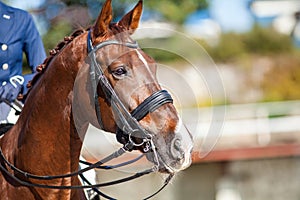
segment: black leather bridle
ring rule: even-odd
[[[122,45],[134,49],[138,49],[138,43],[131,43],[127,42],[123,43],[119,41],[115,40],[108,40],[103,42],[93,47],[91,37],[91,32],[89,31],[87,40],[88,50],[89,57],[91,62],[90,65],[90,75],[92,86],[94,93],[95,108],[98,121],[99,125],[103,128],[103,123],[102,123],[100,107],[98,100],[98,96],[97,87],[100,83],[101,88],[105,95],[106,100],[109,100],[117,122],[118,128],[116,134],[118,142],[125,144],[130,142],[136,147],[144,145],[147,146],[143,149],[144,153],[145,153],[152,149],[154,152],[155,150],[152,141],[152,137],[145,129],[141,127],[138,121],[142,120],[148,113],[154,111],[161,106],[167,103],[173,103],[173,100],[170,94],[165,90],[160,90],[154,93],[147,98],[130,113],[129,112],[121,101],[109,82],[105,76],[102,68],[96,60],[96,51],[101,48],[108,45]],[[135,138],[142,139],[138,142],[136,142]],[[151,145],[151,149],[146,147],[150,147]]]
[[[0,169],[8,175],[13,180],[24,186],[54,189],[84,189],[91,188],[99,195],[107,199],[115,199],[101,192],[98,188],[123,183],[159,170],[159,161],[155,146],[152,139],[152,135],[148,133],[145,129],[141,127],[138,121],[142,120],[149,112],[152,112],[161,106],[167,103],[173,103],[173,100],[170,94],[165,90],[161,90],[154,93],[143,101],[141,104],[130,113],[125,107],[104,75],[103,70],[96,60],[96,51],[105,46],[110,45],[122,45],[130,48],[137,49],[138,47],[137,43],[123,43],[116,40],[111,40],[105,41],[95,46],[92,45],[91,36],[91,32],[89,29],[87,40],[87,44],[88,54],[91,62],[90,67],[90,75],[92,87],[94,92],[95,108],[98,121],[100,126],[103,127],[98,99],[97,87],[100,83],[101,88],[105,94],[105,98],[110,101],[112,109],[117,119],[114,119],[118,122],[117,139],[118,141],[124,144],[124,146],[101,160],[93,164],[87,162],[79,161],[89,166],[75,172],[66,174],[51,176],[43,176],[31,174],[16,167],[6,159],[0,146],[0,157],[2,161],[0,163]],[[122,155],[126,152],[131,151],[137,147],[140,147],[143,146],[143,153],[152,152],[154,165],[153,167],[124,178],[108,182],[98,184],[62,186],[33,183],[25,179],[51,180],[76,176],[81,176],[88,183],[83,174],[85,172],[95,168],[109,170],[128,165],[140,159],[143,155],[135,159],[126,162],[111,166],[105,166],[104,164]],[[161,191],[170,181],[174,174],[170,174],[166,179],[162,187],[153,194],[144,199],[149,199]],[[7,167],[19,175],[17,177],[7,169]]]

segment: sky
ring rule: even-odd
[[[209,7],[210,13],[212,18],[219,22],[220,25],[223,31],[229,31],[244,32],[250,30],[254,22],[254,19],[248,7],[248,5],[250,0],[210,0],[210,9]]]
[[[25,0],[8,0],[8,4],[13,6],[14,7],[15,7],[27,10],[33,8],[35,8],[42,4],[45,0],[36,0],[32,1],[32,0],[31,1]]]

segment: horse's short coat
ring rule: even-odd
[[[75,126],[72,108],[74,98],[74,83],[79,71],[89,67],[86,61],[87,53],[87,31],[81,30],[68,37],[50,52],[50,56],[38,68],[39,73],[30,84],[31,89],[26,97],[24,108],[16,124],[1,139],[0,143],[4,156],[15,166],[29,173],[39,175],[49,175],[66,174],[77,170],[82,141],[79,135],[86,130],[88,123],[98,126],[95,117],[95,111],[92,107],[82,110],[82,115],[76,118],[80,126]],[[97,59],[104,67],[105,75],[126,107],[131,111],[151,94],[161,89],[155,77],[156,63],[140,49],[132,51],[120,46],[111,45],[97,51]],[[174,106],[169,103],[162,106],[154,112],[144,118],[140,123],[143,127],[153,134],[154,141],[160,154],[162,165],[161,172],[174,173],[188,166],[190,157],[190,148],[181,148],[177,144],[176,148],[185,153],[182,159],[174,158],[169,152],[174,138],[179,141],[181,135],[177,131],[180,120]],[[130,35],[137,29],[142,10],[142,0],[117,23],[111,23],[112,15],[111,0],[107,0],[104,4],[101,12],[94,26],[90,28],[92,35],[92,41],[94,45],[111,38],[118,40],[131,40]],[[22,186],[10,178],[1,170],[0,177],[0,196],[2,200],[23,199],[73,199],[85,199],[82,190],[70,190],[48,189]],[[100,87],[98,87],[99,101],[104,130],[114,133],[117,127],[108,101],[104,98]],[[55,179],[57,180],[33,180],[22,176],[10,170],[12,174],[22,180],[34,183],[55,185],[59,186],[68,185],[80,185],[78,177]],[[83,82],[79,94],[83,93],[89,86],[89,82]],[[91,104],[90,99],[86,98],[80,101],[81,106]],[[0,160],[1,165],[5,166],[4,162]]]

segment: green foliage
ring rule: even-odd
[[[279,55],[273,58],[273,64],[269,70],[266,74],[261,84],[261,87],[264,93],[264,101],[271,101],[294,100],[300,100],[300,57],[299,53],[294,53],[292,54]]]
[[[165,50],[153,49],[149,48],[147,49],[143,49],[145,52],[146,53],[152,57],[155,61],[160,62],[167,62],[173,60],[178,60],[179,58],[179,56],[174,54],[170,52],[164,51]]]
[[[210,55],[213,59],[214,60],[218,62],[229,62],[234,60],[238,57],[242,56],[243,55],[247,52],[245,44],[243,40],[243,36],[235,33],[224,33],[226,34],[222,34],[217,45],[217,46],[212,47],[206,46],[206,48]]]
[[[188,15],[197,10],[207,8],[208,4],[206,0],[184,0],[186,1],[178,0],[169,0],[159,1],[147,0],[149,1],[145,1],[145,5],[151,9],[152,9],[161,13],[167,20],[180,24],[182,24],[185,20]]]
[[[60,21],[62,22],[60,22],[54,26],[52,26],[50,30],[43,36],[43,41],[46,52],[56,47],[60,40],[61,42],[65,36],[69,35],[72,31],[71,25],[66,22]]]
[[[211,47],[207,47],[207,50],[214,60],[218,62],[229,62],[237,59],[237,58],[252,54],[267,55],[281,53],[285,53],[292,52],[294,47],[293,46],[291,38],[287,35],[283,35],[277,32],[270,28],[263,28],[258,26],[254,26],[250,32],[242,34],[232,33],[226,33],[221,35],[220,40],[217,46]]]
[[[173,37],[169,37],[167,38],[159,38],[152,40],[154,39],[147,39],[149,38],[142,39],[138,41],[142,48],[143,47],[155,46],[157,47],[161,46],[165,46],[169,48],[170,49],[178,47],[182,45],[177,42],[175,42],[176,40],[177,39]],[[176,61],[180,59],[181,58],[177,55],[169,51],[162,50],[158,48],[144,48],[143,50],[158,62],[167,62],[176,60]]]
[[[87,0],[62,0],[62,2],[64,2],[67,6],[74,5],[81,5],[86,6],[87,2]]]
[[[253,27],[253,28],[250,32],[245,34],[243,40],[244,41],[246,50],[251,53],[265,54],[272,53],[290,52],[291,51],[293,46],[291,38],[289,36],[280,34],[271,28],[262,28],[257,25]]]
[[[221,35],[219,42],[216,46],[212,47],[205,45],[206,49],[215,62],[227,63],[231,63],[233,67],[238,65],[245,74],[249,73],[247,84],[244,89],[246,90],[256,88],[260,90],[263,94],[262,101],[274,101],[295,100],[300,99],[300,52],[293,45],[290,36],[280,34],[271,28],[263,28],[255,25],[250,32],[241,34],[233,33],[226,33]],[[253,72],[258,66],[262,67],[261,73],[264,73],[262,79],[258,80],[253,77]],[[266,63],[259,62],[258,59],[264,59]]]

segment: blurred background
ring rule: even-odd
[[[200,127],[206,126],[213,123],[222,123],[222,128],[211,150],[201,157],[200,147],[206,136],[201,132],[201,128],[194,131],[195,143],[192,166],[179,175],[171,185],[154,199],[162,199],[179,200],[183,199],[196,200],[263,200],[269,199],[278,200],[286,199],[291,200],[300,200],[300,194],[300,89],[300,0],[294,0],[172,0],[145,0],[145,7],[140,27],[162,27],[183,33],[197,42],[208,54],[214,62],[218,69],[218,74],[221,78],[225,94],[213,96],[205,93],[196,96],[198,102],[184,104],[183,108],[191,117],[186,121],[187,125],[195,123]],[[38,0],[34,1],[14,0],[5,0],[7,4],[27,10],[33,15],[43,39],[46,51],[54,48],[59,41],[79,27],[87,27],[95,20],[104,1],[86,0]],[[160,63],[173,67],[177,70],[188,68],[182,58],[169,52],[150,49],[144,49]],[[114,16],[116,21],[127,12],[138,1],[130,0],[113,1]],[[169,45],[180,50],[183,44],[172,34],[152,34],[159,42],[163,42],[167,49]],[[156,184],[154,178],[137,183],[139,190],[145,190]],[[206,113],[213,108],[215,115],[226,113],[223,118],[212,121],[206,117]],[[147,44],[148,37],[144,35],[135,36]],[[200,69],[209,72],[215,67],[208,65]],[[121,199],[136,199],[132,196],[121,194]],[[192,121],[195,110],[199,114],[197,122]],[[201,84],[194,82],[192,87],[201,90]],[[126,184],[127,192],[138,187]],[[197,55],[197,50],[191,47],[190,51]],[[109,192],[117,193],[115,189]]]

